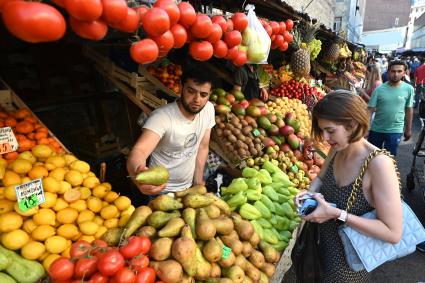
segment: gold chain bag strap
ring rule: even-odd
[[[343,225],[339,227],[338,232],[343,245],[346,262],[354,271],[358,271],[365,270],[369,272],[385,262],[399,258],[414,252],[417,244],[425,240],[425,230],[413,212],[407,204],[402,201],[403,225],[403,232],[401,241],[396,244],[392,244],[373,237],[367,236],[347,225]],[[362,187],[362,179],[369,163],[373,158],[380,154],[384,154],[392,158],[397,175],[399,184],[399,189],[401,190],[400,176],[396,162],[393,157],[385,150],[377,149],[370,153],[361,168],[360,173],[353,184],[353,188],[347,203],[347,211],[352,209],[357,199],[358,190]],[[376,219],[376,210],[363,214],[361,217],[368,219]]]

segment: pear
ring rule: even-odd
[[[183,204],[172,197],[171,197],[167,195],[161,195],[150,201],[149,205],[155,210],[166,211],[175,210],[183,208]]]
[[[138,183],[140,183],[158,186],[167,183],[167,182],[169,178],[169,173],[167,169],[165,167],[161,166],[156,166],[149,168],[149,169],[138,174],[135,179]]]
[[[168,237],[172,238],[180,234],[181,230],[185,224],[184,220],[181,218],[171,218],[167,223],[158,233],[158,236],[161,237]]]
[[[197,267],[196,251],[197,247],[195,242],[192,237],[190,227],[186,224],[182,230],[182,236],[174,241],[171,251],[173,258],[177,260],[182,266],[187,275],[192,276],[196,275]]]

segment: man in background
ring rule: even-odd
[[[417,107],[419,101],[424,98],[425,92],[425,60],[415,71],[414,78],[415,76],[415,101]]]

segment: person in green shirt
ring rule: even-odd
[[[375,89],[369,102],[368,106],[372,114],[375,113],[371,128],[367,140],[379,148],[384,148],[391,152],[392,155],[396,155],[398,146],[402,135],[404,135],[404,140],[409,140],[411,136],[412,119],[413,115],[414,89],[411,85],[402,81],[406,71],[407,66],[404,61],[395,60],[390,62],[388,68],[389,80]]]

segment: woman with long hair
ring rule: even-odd
[[[378,86],[382,84],[381,70],[378,64],[372,64],[367,67],[367,71],[364,86],[364,88],[361,88],[357,89],[360,94],[361,97],[367,102],[369,101],[371,96],[373,92]]]

